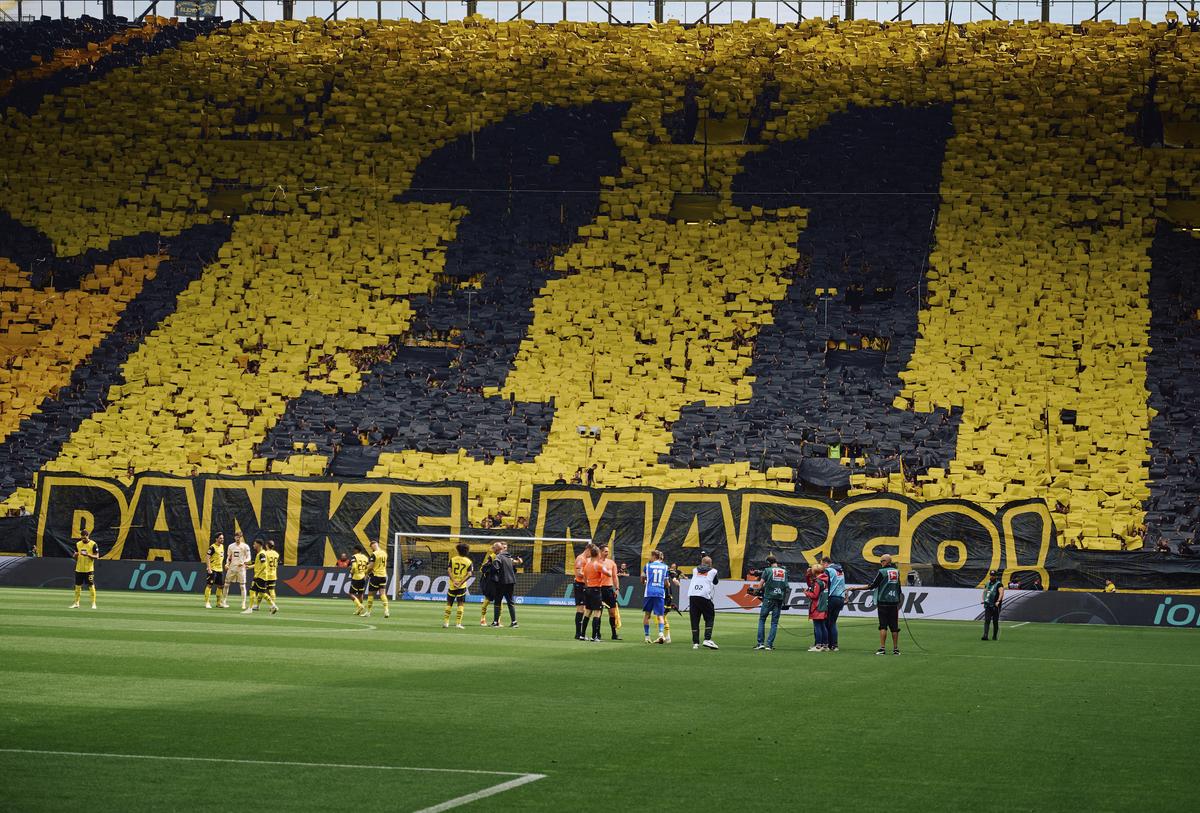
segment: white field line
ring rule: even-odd
[[[422,809],[416,813],[438,813],[507,791],[526,784],[545,778],[545,774],[466,769],[329,763],[317,763],[297,761],[243,759],[131,754],[96,752],[82,752],[35,749],[0,748],[0,753],[99,758],[210,763],[314,768],[447,773],[514,777],[501,783]]]
[[[525,774],[513,779],[472,793],[457,797],[435,805],[416,811],[416,813],[438,813],[469,804],[475,801],[501,793],[544,778],[544,774],[531,773],[533,774]]]
[[[1032,623],[1027,621],[1028,622],[1022,622],[1012,625],[1010,625],[1009,629],[1013,629],[1018,628],[1027,624]]]

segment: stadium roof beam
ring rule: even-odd
[[[694,24],[699,24],[703,22],[706,24],[710,24],[710,19],[711,12],[719,8],[724,4],[725,0],[718,0],[715,5],[708,2],[705,3],[705,12],[700,18],[696,20]]]
[[[998,20],[999,18],[996,11],[995,4],[990,7],[985,5],[979,0],[974,0],[974,3],[990,15],[992,20]]]
[[[615,16],[612,11],[610,3],[603,5],[597,0],[591,0],[592,4],[606,13],[608,18],[608,22],[623,25],[628,24]]]
[[[430,19],[425,12],[424,3],[419,7],[410,0],[406,0],[407,5],[420,14],[422,21],[427,21]],[[381,11],[380,16],[381,18]]]
[[[325,23],[331,20],[336,20],[338,12],[348,4],[349,0],[335,0],[332,12],[328,16],[324,18]]]
[[[147,15],[154,14],[156,11],[160,0],[154,0],[139,14],[138,14],[133,22],[141,23]]]
[[[253,21],[258,21],[256,17],[247,9],[246,9],[241,0],[232,0],[239,10],[239,14],[243,14]]]
[[[802,13],[800,5],[794,5],[788,0],[780,0],[781,3],[790,10],[796,13],[798,22],[807,19]]]
[[[901,7],[893,18],[891,18],[891,22],[896,22],[900,20],[904,14],[916,4],[918,0],[910,0],[907,6]],[[977,4],[978,0],[976,0]]]
[[[1097,1],[1096,6],[1095,14],[1088,18],[1089,21],[1096,21],[1099,19],[1099,15],[1112,6],[1115,0],[1109,0],[1102,8]]]
[[[516,13],[506,21],[511,22],[520,18],[522,18],[523,13],[535,4],[536,0],[529,0],[523,5],[518,1]]]

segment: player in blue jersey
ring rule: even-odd
[[[655,549],[651,553],[651,561],[645,566],[642,578],[644,589],[644,613],[643,624],[646,643],[653,643],[650,635],[650,621],[652,614],[658,618],[658,636],[653,642],[660,644],[664,643],[665,604],[666,592],[668,587],[669,569],[660,550]]]

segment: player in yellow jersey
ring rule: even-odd
[[[369,565],[369,557],[360,545],[353,554],[350,560],[350,595],[356,606],[354,615],[361,615],[366,612],[365,595]]]
[[[374,599],[377,595],[382,600],[384,611],[384,618],[390,618],[390,610],[387,592],[388,562],[388,552],[385,546],[376,540],[371,542],[371,552],[368,557],[368,580],[365,617],[371,616]]]
[[[206,585],[204,593],[205,603],[205,609],[211,609],[210,594],[215,592],[216,602],[219,607],[222,603],[224,594],[225,560],[225,550],[224,537],[223,533],[218,533],[213,542],[207,549],[206,572]]]
[[[450,559],[448,569],[449,582],[443,624],[443,628],[448,628],[452,606],[457,602],[456,628],[465,629],[462,623],[465,610],[465,604],[468,590],[467,584],[473,573],[473,563],[468,557],[469,545],[465,543],[458,543],[455,548],[457,555]]]
[[[75,560],[75,574],[74,601],[70,608],[74,609],[79,608],[80,604],[81,589],[84,584],[88,585],[93,610],[97,609],[94,576],[95,561],[100,558],[97,544],[90,537],[86,530],[82,530],[80,538],[72,555]]]
[[[275,540],[269,540],[263,545],[256,541],[255,545],[258,551],[254,561],[254,595],[252,607],[244,612],[249,613],[256,610],[263,599],[267,599],[271,607],[271,613],[276,614],[278,609],[275,599],[275,583],[277,578],[279,559],[279,555],[275,548]]]

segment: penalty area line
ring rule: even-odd
[[[359,764],[319,763],[298,761],[242,759],[226,758],[68,751],[37,749],[0,748],[0,753],[112,759],[209,763],[336,769],[348,769],[444,773],[514,777],[503,782],[416,811],[416,813],[440,813],[546,778],[546,774],[482,770]]]
[[[518,776],[518,777],[478,791],[454,798],[438,804],[418,810],[414,813],[438,813],[469,804],[475,801],[502,793],[533,782],[546,778],[545,774],[530,773]]]

